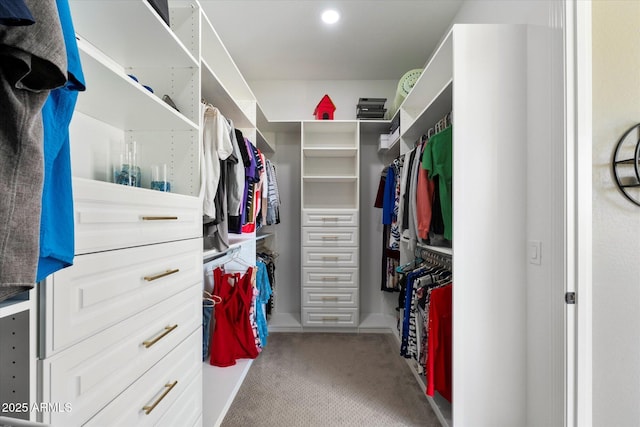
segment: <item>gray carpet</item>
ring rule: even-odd
[[[390,334],[296,333],[271,333],[268,338],[268,345],[254,362],[223,422],[221,427],[250,426],[254,427],[271,426],[287,427],[302,426],[309,427],[356,426],[441,426],[405,361],[399,355],[399,344]]]

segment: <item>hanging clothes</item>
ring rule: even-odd
[[[65,42],[56,3],[52,0],[29,0],[24,2],[36,22],[27,26],[0,26],[0,44],[2,48],[0,63],[0,137],[0,192],[3,196],[0,202],[0,271],[0,301],[32,288],[36,280],[39,252],[39,228],[42,205],[42,192],[44,176],[42,108],[51,90],[65,85],[68,76]]]
[[[44,178],[42,194],[42,208],[40,222],[39,258],[36,281],[41,281],[54,272],[73,264],[75,252],[72,183],[69,129],[79,92],[86,90],[84,77],[69,5],[67,0],[57,0],[58,11],[66,49],[68,79],[65,85],[51,91],[42,109],[44,144]]]
[[[269,159],[266,159],[266,163],[267,181],[268,185],[267,190],[267,202],[266,225],[280,224],[280,197],[275,166]]]
[[[277,257],[276,253],[262,249],[256,255],[259,261],[265,264],[269,285],[267,291],[266,284],[258,286],[265,286],[265,291],[270,293],[269,299],[267,297],[265,319],[269,316],[274,309],[275,302],[276,286],[277,286],[275,273],[276,269],[275,261]]]
[[[382,243],[382,251],[381,290],[386,291],[395,291],[399,290],[399,279],[395,271],[399,263],[400,254],[398,249],[390,248],[388,244],[391,240],[391,228],[393,220],[393,212],[397,211],[396,202],[396,181],[397,169],[390,165],[383,170],[381,175],[374,207],[383,209],[382,220],[383,224]],[[397,164],[403,164],[402,158]]]
[[[453,155],[452,151],[453,145],[452,137],[453,135],[451,125],[449,127],[431,137],[424,154],[422,162],[422,167],[429,172],[429,177],[432,178],[438,177],[439,200],[441,207],[442,217],[444,224],[444,236],[449,242],[452,238],[453,229],[452,216],[452,187],[453,169],[452,165]]]
[[[241,214],[243,206],[244,191],[245,185],[245,165],[243,160],[243,153],[239,147],[244,144],[244,138],[240,130],[234,129],[231,135],[234,156],[237,161],[228,164],[228,183],[227,190],[228,232],[237,234],[241,232]]]
[[[427,378],[427,385],[426,394],[430,396],[434,396],[435,392],[439,392],[442,396],[450,402],[452,401],[452,303],[452,285],[448,285],[440,288],[434,289],[431,293],[431,306],[429,312],[429,327],[427,366],[426,372]]]
[[[210,346],[210,364],[221,367],[236,365],[236,359],[243,358],[255,359],[258,355],[255,338],[251,323],[250,314],[253,296],[252,277],[254,269],[249,267],[246,273],[225,273],[221,266],[213,269],[214,285],[213,294],[220,298],[220,303],[216,304],[215,317],[215,323]]]
[[[263,260],[259,259],[256,261],[257,267],[257,273],[256,282],[257,296],[255,301],[256,311],[256,318],[259,337],[262,347],[266,346],[267,343],[268,331],[267,319],[264,307],[265,307],[271,297],[272,293],[271,285],[267,269],[267,265]]]
[[[232,155],[234,150],[231,139],[231,134],[232,129],[230,124],[218,109],[210,104],[202,104],[201,108],[203,128],[202,137],[201,178],[201,191],[203,199],[203,215],[211,219],[216,219],[216,208],[215,197],[218,191],[218,186],[221,173],[221,166],[220,161],[225,160]]]

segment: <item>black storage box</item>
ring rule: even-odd
[[[158,13],[166,23],[166,24],[170,26],[170,20],[169,13],[168,0],[147,0],[149,3]]]

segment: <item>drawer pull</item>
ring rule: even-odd
[[[321,217],[322,221],[334,221],[336,222],[340,219],[337,217]]]
[[[336,276],[325,276],[321,279],[324,281],[331,281],[336,282],[340,279]]]
[[[325,296],[321,298],[324,301],[338,301],[338,297],[336,296]]]
[[[149,276],[145,276],[144,279],[146,281],[153,281],[166,276],[179,272],[179,269],[171,269],[173,270],[168,270],[162,273],[160,273],[156,275]]]
[[[325,316],[321,319],[324,321],[337,321],[339,320],[338,317],[331,317]]]
[[[323,261],[338,261],[339,258],[336,256],[324,256],[322,257]]]
[[[178,217],[176,216],[143,216],[142,219],[144,221],[150,221],[169,220],[178,220]]]
[[[158,336],[152,340],[148,341],[144,341],[142,344],[146,347],[144,348],[149,348],[152,346],[171,332],[178,327],[178,324],[176,324],[172,326],[165,326],[164,330],[161,335]]]
[[[337,236],[322,236],[322,240],[337,240],[340,238]]]
[[[177,380],[172,383],[168,384],[164,386],[166,389],[162,394],[152,405],[143,407],[142,410],[144,410],[146,415],[149,415],[155,408],[166,396],[170,391],[174,388],[178,381]]]

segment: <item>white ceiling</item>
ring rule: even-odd
[[[407,70],[422,67],[450,25],[464,0],[209,0],[199,1],[246,80],[399,80]],[[330,6],[341,13],[341,20],[331,28],[320,21],[321,12]]]

